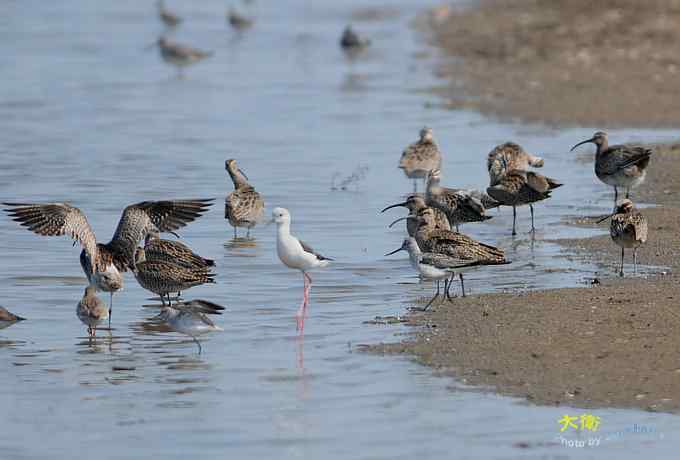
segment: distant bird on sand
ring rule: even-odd
[[[357,50],[365,48],[371,44],[370,40],[362,37],[349,25],[344,29],[340,41],[340,47],[348,51],[353,50]]]
[[[272,211],[272,221],[277,224],[277,250],[278,256],[282,263],[290,268],[300,270],[303,275],[304,284],[303,297],[303,301],[296,314],[297,329],[302,335],[304,328],[304,322],[307,312],[307,308],[312,284],[312,280],[308,272],[313,269],[326,267],[332,259],[324,256],[318,253],[308,245],[294,236],[290,232],[291,216],[288,210],[283,208],[277,207]]]
[[[168,27],[174,27],[178,25],[182,22],[182,18],[168,10],[165,6],[163,0],[158,0],[156,4],[158,9],[160,20]]]
[[[619,145],[609,146],[607,134],[603,132],[596,132],[592,138],[580,142],[572,147],[571,151],[584,143],[592,143],[596,145],[595,168],[595,174],[603,183],[615,187],[614,205],[615,209],[618,202],[618,187],[625,188],[626,198],[630,198],[630,189],[636,187],[644,181],[653,151],[647,147],[628,145]]]
[[[244,172],[240,169],[234,159],[230,159],[225,162],[225,168],[231,177],[234,187],[234,191],[229,194],[225,201],[225,217],[234,228],[234,238],[237,238],[237,227],[247,227],[247,232],[246,238],[250,236],[250,230],[264,219],[264,202],[260,194],[256,191],[254,187],[248,183],[248,179]]]
[[[600,223],[611,216],[610,231],[610,235],[615,244],[621,247],[621,261],[619,275],[624,276],[623,268],[625,251],[626,248],[633,248],[634,260],[634,273],[637,273],[637,251],[639,247],[647,241],[648,229],[647,219],[634,206],[633,202],[628,199],[624,199],[614,212],[599,221]]]
[[[434,139],[432,129],[428,127],[423,127],[420,132],[418,141],[407,146],[401,156],[399,163],[399,168],[403,170],[405,174],[408,178],[413,179],[414,193],[417,191],[417,184],[416,180],[420,178],[425,178],[430,171],[441,169],[442,155]]]
[[[4,307],[0,307],[0,329],[4,329],[20,321],[24,321],[25,319],[10,312],[6,309]]]
[[[109,318],[109,310],[101,299],[97,296],[95,287],[90,285],[86,288],[83,296],[77,306],[76,313],[78,317],[88,328],[88,334],[91,338],[96,336],[96,330],[97,326],[107,319]]]
[[[221,315],[224,307],[209,301],[196,299],[188,302],[177,303],[172,306],[163,306],[158,318],[167,324],[173,331],[190,336],[198,346],[199,354],[203,351],[197,336],[216,331],[224,331],[221,327],[217,326],[213,322],[207,315]]]

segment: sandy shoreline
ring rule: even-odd
[[[532,0],[482,0],[462,6],[436,8],[430,16],[430,21],[421,21],[421,27],[432,43],[451,59],[444,59],[438,73],[450,83],[437,91],[451,108],[467,108],[498,117],[560,126],[583,125],[606,128],[626,126],[675,127],[680,121],[680,108],[674,97],[680,88],[680,58],[676,45],[680,40],[680,0],[602,0],[598,1],[574,0],[551,2]]]
[[[437,306],[427,313],[413,313],[406,316],[416,331],[403,342],[369,346],[370,352],[411,355],[421,363],[456,377],[459,381],[540,404],[586,407],[629,407],[655,411],[680,412],[680,359],[676,358],[680,345],[680,233],[677,228],[680,216],[680,145],[657,146],[646,183],[633,192],[633,200],[658,205],[643,210],[649,221],[649,241],[639,252],[641,264],[655,267],[653,275],[628,276],[623,280],[615,275],[620,253],[608,236],[558,241],[572,254],[603,265],[602,277],[590,287],[555,289],[518,294],[491,294],[474,296]],[[506,66],[515,54],[528,51],[507,50],[496,57],[479,30],[470,32],[479,21],[511,20],[512,14],[535,26],[538,17],[556,14],[546,2],[520,0],[500,3],[511,6],[490,11],[496,2],[485,2],[478,8],[440,14],[433,32],[435,43],[452,56],[463,57],[463,61],[448,64],[441,70],[455,82],[448,89],[464,102],[453,107],[471,107],[483,112],[560,125],[607,123],[604,125],[668,126],[680,119],[680,108],[662,109],[652,115],[638,105],[636,111],[626,111],[627,105],[615,107],[617,115],[612,118],[612,107],[595,107],[586,100],[598,101],[599,85],[583,90],[586,81],[573,77],[570,88],[544,86],[542,91],[522,101],[524,88],[511,95],[507,85],[514,85],[521,72],[516,63]],[[647,83],[634,72],[630,75],[621,74],[621,86],[645,99],[648,95],[642,85]],[[541,27],[529,33],[523,27],[504,24],[499,31],[525,31],[527,46],[547,40]],[[623,0],[587,4],[599,8],[632,4]],[[595,226],[594,219],[585,216],[574,221],[578,225]],[[564,15],[586,2],[569,0]],[[526,17],[519,14],[516,5],[529,5]],[[498,75],[472,83],[479,73]],[[668,19],[680,18],[680,2]],[[566,109],[560,98],[573,99]],[[454,45],[462,33],[473,33]],[[504,97],[486,97],[487,91]],[[544,66],[553,58],[543,56]],[[659,95],[662,87],[651,85]],[[539,104],[533,97],[547,98]],[[640,102],[630,99],[631,108]],[[560,93],[546,96],[543,91]],[[470,69],[460,70],[462,62]],[[573,47],[584,46],[578,40]],[[484,58],[469,57],[475,53]],[[608,221],[600,227],[608,229]]]

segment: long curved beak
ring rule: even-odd
[[[405,249],[404,248],[403,246],[395,250],[384,255],[385,256],[389,256],[394,254]]]
[[[401,217],[397,219],[390,224],[389,224],[388,228],[392,228],[396,223],[409,219],[416,219],[416,217],[414,216],[408,216],[404,217]]]
[[[594,139],[592,138],[585,140],[573,146],[570,150],[570,152],[577,148],[579,146],[588,143],[594,142]]]
[[[247,180],[249,180],[248,176],[239,168],[238,169],[239,173],[243,175],[246,179]]]
[[[406,207],[406,202],[401,202],[403,203],[399,203],[388,206],[381,210],[381,213],[384,213],[386,210],[397,207]]]
[[[610,218],[616,214],[616,211],[609,214],[607,215],[598,220],[596,223],[601,223]]]
[[[180,235],[179,235],[173,231],[169,231],[168,233],[169,233],[176,237],[177,239],[181,239]]]

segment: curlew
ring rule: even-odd
[[[406,207],[409,211],[409,215],[416,216],[419,211],[427,207],[423,198],[416,194],[408,196],[405,202],[398,203],[388,206],[381,211],[382,214],[389,209],[397,207]],[[435,209],[434,211],[435,215],[435,225],[437,229],[450,230],[450,224],[445,214],[439,210]],[[418,223],[412,219],[406,220],[407,231],[409,236],[413,237],[417,229]],[[394,224],[390,224],[391,227]]]
[[[235,159],[230,159],[225,162],[225,168],[231,177],[234,187],[234,191],[229,194],[225,201],[225,217],[234,228],[234,238],[237,238],[237,227],[247,227],[247,237],[249,237],[251,229],[263,220],[264,210],[264,202],[261,196],[248,182],[248,178],[237,165]]]
[[[213,55],[213,51],[204,51],[184,45],[172,42],[162,36],[161,36],[156,43],[160,50],[161,56],[164,62],[176,67],[178,71],[178,76],[183,77],[183,68],[187,67],[210,57]]]
[[[591,143],[596,144],[595,167],[595,175],[604,183],[614,187],[615,192],[614,199],[614,207],[616,208],[618,201],[618,188],[623,187],[626,192],[626,198],[630,198],[630,189],[636,187],[644,181],[653,151],[647,147],[628,145],[617,145],[609,146],[607,133],[597,131],[592,138],[580,142],[572,147],[571,152],[582,144]]]

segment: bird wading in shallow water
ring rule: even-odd
[[[442,155],[434,139],[432,129],[428,127],[423,127],[420,132],[420,137],[418,141],[406,147],[401,156],[398,167],[404,171],[404,173],[408,178],[413,179],[414,193],[417,191],[417,179],[426,177],[429,172],[441,168]]]
[[[216,331],[224,331],[221,327],[217,326],[213,322],[207,315],[221,315],[224,307],[209,301],[198,299],[187,302],[176,303],[174,306],[167,305],[162,307],[158,319],[166,323],[173,331],[190,336],[197,345],[199,354],[203,351],[197,336]]]
[[[25,319],[10,312],[6,309],[4,307],[0,307],[0,329],[4,329],[18,322],[26,320]]]
[[[304,282],[303,295],[303,300],[296,314],[297,329],[302,335],[304,328],[304,323],[307,311],[312,283],[312,279],[308,272],[317,268],[325,268],[333,259],[324,256],[316,252],[309,246],[294,236],[290,232],[291,216],[288,210],[284,208],[276,207],[272,213],[272,222],[277,223],[277,253],[279,258],[283,264],[290,268],[300,270],[302,273]]]
[[[88,334],[91,339],[96,336],[96,327],[109,317],[109,311],[106,306],[96,294],[96,290],[94,286],[88,286],[85,290],[82,298],[77,305],[76,313],[78,317],[88,328]]]
[[[229,194],[225,201],[225,217],[234,228],[234,238],[237,238],[237,227],[247,227],[247,239],[250,235],[250,230],[263,220],[264,212],[264,202],[260,194],[256,191],[254,187],[248,183],[248,178],[245,174],[238,166],[235,159],[230,159],[225,162],[225,168],[229,174],[234,186],[234,191]]]
[[[633,203],[630,199],[625,199],[617,207],[613,213],[605,217],[598,222],[602,222],[611,217],[610,228],[610,235],[614,243],[621,247],[621,261],[619,274],[622,278],[624,274],[623,270],[625,251],[626,248],[633,248],[634,260],[634,273],[637,273],[637,251],[639,247],[647,241],[648,225],[646,218],[635,208]]]
[[[624,144],[609,146],[607,133],[597,131],[592,138],[580,142],[572,147],[571,152],[582,144],[591,143],[596,144],[595,167],[595,175],[604,183],[614,187],[615,192],[614,199],[614,207],[616,208],[618,201],[618,188],[623,187],[626,192],[626,198],[630,198],[630,189],[636,187],[644,181],[653,151],[649,148]]]

